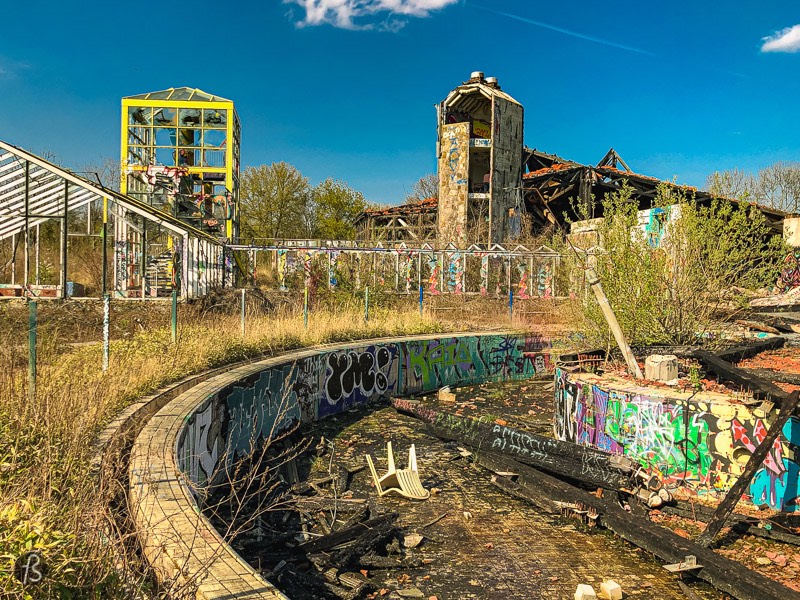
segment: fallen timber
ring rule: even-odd
[[[764,438],[750,456],[742,472],[718,506],[706,528],[696,540],[698,545],[709,546],[722,528],[758,469],[760,468],[781,432],[785,424],[797,408],[800,401],[800,391],[793,391],[785,400],[776,418],[771,424]]]
[[[696,556],[698,564],[703,566],[694,574],[719,590],[741,600],[800,600],[800,594],[767,577],[657,525],[642,517],[636,516],[622,507],[616,494],[612,492],[599,497],[545,473],[502,455],[490,453],[482,453],[475,458],[478,464],[498,474],[513,474],[513,477],[495,475],[493,483],[511,494],[531,502],[549,513],[559,514],[565,504],[580,506],[586,511],[592,510],[598,523],[620,537],[668,563],[682,562],[688,554]]]
[[[498,452],[509,455],[521,463],[539,468],[592,486],[623,490],[638,487],[639,465],[626,457],[611,454],[591,448],[542,436],[493,423],[486,423],[472,418],[460,417],[443,412],[435,411],[417,401],[395,398],[392,402],[393,407],[400,412],[416,417],[426,423],[433,434],[443,439],[456,440],[477,450]]]
[[[693,354],[708,370],[715,373],[724,379],[743,386],[750,390],[754,397],[771,401],[775,404],[780,404],[787,396],[786,392],[770,381],[737,367],[719,356],[703,350],[697,350]]]

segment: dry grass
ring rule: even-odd
[[[39,598],[62,597],[131,597],[130,580],[122,580],[107,507],[103,503],[89,469],[92,441],[100,429],[124,406],[170,382],[219,365],[315,344],[400,334],[440,332],[445,326],[412,310],[372,308],[369,323],[364,322],[362,309],[354,306],[312,313],[307,331],[297,313],[249,319],[246,336],[241,338],[239,319],[230,315],[182,322],[177,345],[171,344],[168,326],[142,332],[127,340],[112,341],[109,372],[101,372],[101,344],[85,345],[65,351],[63,344],[40,337],[39,373],[35,401],[28,401],[23,331],[4,335],[2,347],[12,350],[0,353],[0,498],[0,597]],[[49,568],[45,583],[25,590],[12,574],[15,559],[29,550],[40,550]],[[135,591],[141,598],[152,594],[142,579]]]

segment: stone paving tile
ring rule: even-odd
[[[351,467],[361,465],[367,452],[378,458],[377,470],[385,469],[385,441],[392,439],[399,468],[406,464],[409,444],[415,443],[421,476],[425,487],[441,489],[427,501],[417,502],[390,495],[377,499],[379,506],[400,512],[399,525],[408,532],[446,512],[448,517],[419,532],[429,536],[414,552],[419,557],[431,559],[431,565],[407,571],[413,580],[405,586],[414,585],[427,596],[436,595],[438,599],[551,599],[572,598],[578,583],[592,583],[597,591],[604,578],[616,579],[629,598],[685,599],[676,581],[658,562],[606,531],[585,529],[582,524],[542,514],[529,504],[506,494],[490,483],[490,474],[460,458],[454,443],[447,444],[427,434],[420,422],[387,408],[365,415],[350,425],[340,423],[357,417],[341,417],[319,424],[314,430],[334,439],[339,450],[334,460]],[[354,475],[352,487],[357,497],[376,497],[367,470]],[[370,575],[377,586],[395,589],[403,586],[396,580],[400,572],[374,570]],[[329,457],[324,455],[311,469],[318,475],[327,468]],[[712,589],[702,587],[697,590],[704,598],[719,598]],[[471,518],[465,518],[464,511],[471,513]]]

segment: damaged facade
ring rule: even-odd
[[[467,243],[488,244],[508,242],[520,234],[520,213],[529,214],[532,233],[550,226],[566,227],[567,222],[603,217],[602,198],[627,186],[632,189],[631,197],[642,211],[654,211],[642,215],[646,234],[658,236],[660,222],[669,216],[652,207],[660,185],[670,185],[692,197],[701,204],[710,203],[715,196],[709,192],[675,184],[633,172],[612,147],[595,166],[580,163],[522,145],[523,106],[499,89],[495,78],[484,78],[482,73],[476,71],[469,80],[454,90],[438,105],[437,144],[439,200],[432,198],[382,209],[365,211],[356,222],[359,239],[400,241],[435,240],[443,246],[451,242],[463,248]],[[783,232],[783,222],[789,215],[779,210],[758,206],[778,234]],[[581,226],[584,231],[591,230],[591,223]],[[417,216],[424,210],[425,218]]]

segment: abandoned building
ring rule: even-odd
[[[484,78],[482,72],[474,72],[469,80],[451,92],[437,108],[438,124],[437,144],[439,196],[395,206],[365,210],[356,222],[359,239],[416,243],[428,242],[442,246],[452,242],[461,247],[471,244],[486,246],[511,241],[520,234],[522,212],[528,215],[532,233],[549,226],[566,227],[568,222],[602,217],[602,198],[627,186],[632,189],[632,197],[641,211],[651,211],[658,187],[664,183],[691,195],[700,203],[711,203],[712,193],[633,172],[612,147],[596,165],[583,164],[525,146],[522,138],[523,106],[499,88],[496,78]],[[767,207],[758,206],[778,233],[782,233],[787,213]],[[644,218],[655,217],[647,212]]]
[[[123,193],[161,210],[221,240],[235,243],[238,239],[238,210],[241,124],[232,101],[193,88],[181,87],[126,97],[122,99],[121,174],[121,189]]]

